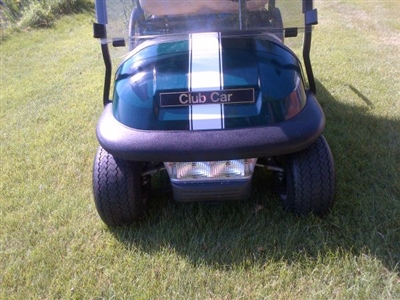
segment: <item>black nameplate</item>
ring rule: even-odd
[[[160,103],[161,107],[187,106],[191,105],[214,104],[232,104],[247,103],[251,103],[255,102],[255,95],[254,88],[248,88],[244,89],[234,89],[213,91],[191,92],[162,92],[159,94],[160,98]]]

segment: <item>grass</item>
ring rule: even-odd
[[[142,223],[128,228],[110,229],[102,224],[95,210],[91,192],[91,167],[96,148],[95,126],[102,109],[103,67],[98,42],[91,38],[91,15],[66,16],[51,29],[19,32],[0,44],[0,167],[0,299],[111,299],[400,299],[400,138],[400,77],[398,65],[400,49],[400,27],[397,15],[399,2],[317,1],[321,20],[315,31],[312,54],[319,98],[327,117],[326,136],[334,153],[338,179],[337,202],[331,214],[325,218],[297,218],[282,211],[277,200],[264,185],[269,176],[259,171],[255,179],[253,196],[248,202],[211,208],[197,204],[183,205],[172,202],[164,176],[157,176],[152,214]]]
[[[61,16],[75,13],[92,11],[93,5],[93,1],[89,0],[5,0],[1,2],[0,11],[0,30],[9,27],[13,29],[20,28],[43,28],[52,26],[55,20]]]

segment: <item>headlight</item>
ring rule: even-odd
[[[231,160],[221,161],[186,162],[163,162],[166,168],[172,181],[184,181],[223,180],[246,179],[251,178],[258,158],[252,158],[250,159]]]

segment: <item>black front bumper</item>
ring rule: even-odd
[[[97,127],[97,137],[100,144],[104,149],[113,155],[127,160],[165,162],[224,160],[246,158],[271,157],[296,152],[309,146],[321,135],[325,125],[325,118],[321,107],[312,93],[308,93],[306,105],[300,113],[289,120],[268,126],[237,129],[190,131],[168,131],[140,130],[127,127],[116,120],[112,113],[112,104],[106,105]]]

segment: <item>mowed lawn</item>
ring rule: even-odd
[[[316,1],[320,23],[315,29],[311,56],[317,81],[318,97],[325,112],[327,121],[325,135],[333,151],[337,173],[337,198],[332,213],[324,218],[299,218],[282,211],[279,201],[269,188],[269,173],[259,171],[255,174],[252,198],[245,202],[210,207],[199,204],[178,204],[173,201],[166,177],[162,174],[154,179],[154,192],[150,216],[141,223],[127,228],[109,229],[102,223],[96,212],[92,196],[92,163],[97,147],[95,127],[102,110],[103,63],[98,42],[92,38],[92,15],[82,15],[62,18],[52,29],[13,33],[0,46],[0,299],[400,299],[400,34],[400,1]]]

